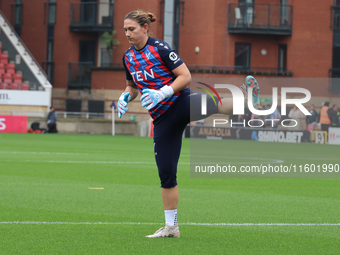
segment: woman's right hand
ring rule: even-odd
[[[131,100],[130,92],[123,92],[120,97],[118,101],[118,117],[120,118],[129,110],[127,106],[128,102],[132,101]]]

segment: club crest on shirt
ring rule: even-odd
[[[147,58],[148,59],[150,59],[151,52],[147,52],[145,55]]]
[[[129,61],[132,62],[133,60],[134,52],[131,52],[130,54]]]

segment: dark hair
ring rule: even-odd
[[[150,12],[145,12],[141,10],[137,10],[131,12],[126,15],[125,20],[128,19],[130,19],[136,21],[140,26],[144,26],[144,24],[146,24],[151,25],[149,24],[156,21],[156,18],[154,14]]]
[[[325,103],[324,101],[324,106],[329,106],[330,103],[327,101]]]

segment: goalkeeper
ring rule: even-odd
[[[180,155],[183,131],[190,121],[202,119],[216,113],[232,114],[232,98],[222,99],[222,103],[216,106],[212,98],[207,97],[207,115],[201,116],[201,93],[196,93],[186,87],[191,82],[191,75],[186,65],[182,60],[167,43],[148,36],[150,23],[157,20],[151,12],[133,11],[126,15],[124,22],[125,35],[132,46],[124,53],[123,61],[126,72],[126,88],[120,97],[118,103],[118,114],[119,118],[128,111],[127,103],[136,98],[139,91],[142,95],[141,98],[142,106],[146,108],[153,119],[154,127],[154,152],[161,184],[161,192],[164,209],[166,225],[147,238],[160,237],[181,237],[177,223],[177,208],[179,195],[176,177],[178,160]],[[259,88],[255,79],[249,75],[246,80],[247,86],[254,86],[253,95],[257,100]]]

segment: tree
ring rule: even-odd
[[[111,33],[107,32],[104,32],[102,36],[104,39],[105,40],[107,49],[110,53],[112,55],[113,50],[115,47],[115,46],[120,44],[121,43],[117,40],[113,38],[113,35],[117,33],[116,32],[114,29]]]

